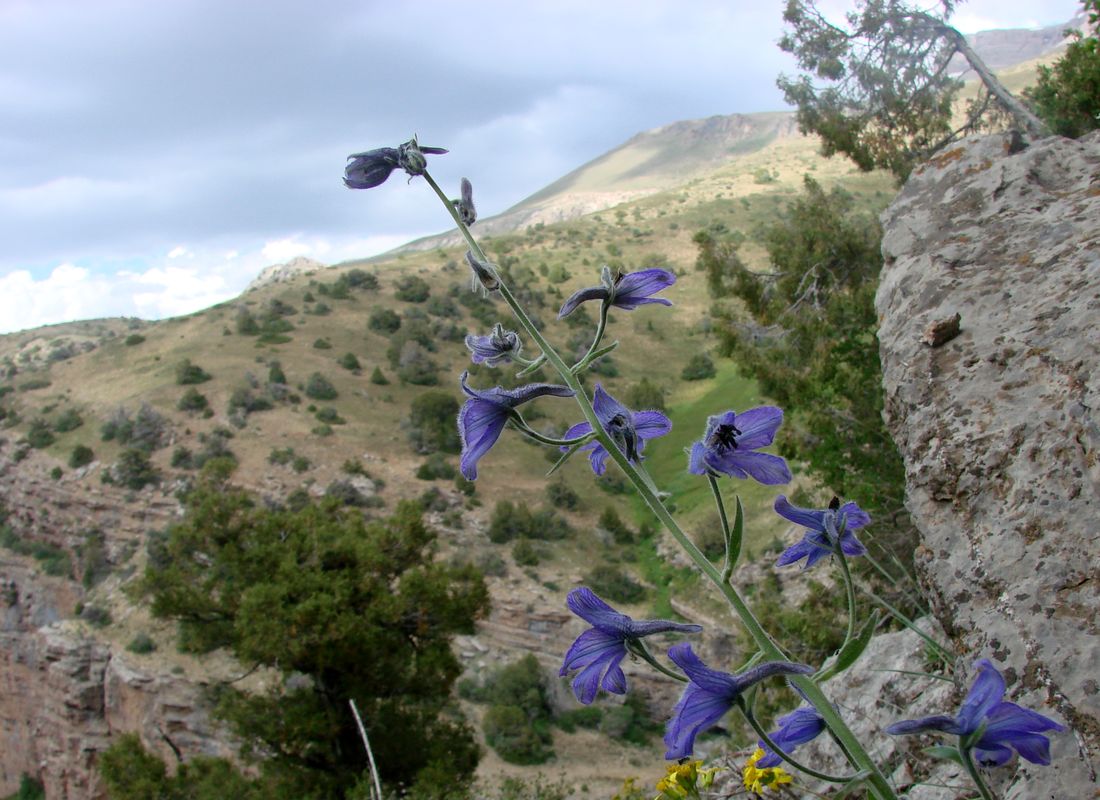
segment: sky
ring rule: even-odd
[[[448,227],[449,218],[425,185],[395,176],[377,190],[349,191],[341,182],[347,154],[401,143],[417,133],[421,144],[448,147],[451,153],[431,159],[432,176],[456,195],[459,178],[470,177],[481,216],[496,214],[639,132],[683,119],[783,109],[775,78],[795,66],[775,45],[782,32],[781,0],[493,0],[394,2],[347,0],[0,0],[0,333],[79,319],[121,315],[156,319],[188,313],[234,297],[266,266],[304,255],[327,264],[372,255]],[[1035,27],[1068,21],[1081,6],[1076,0],[977,0],[960,4],[953,21],[964,32],[1003,27]],[[845,9],[843,0],[825,0],[825,8]]]

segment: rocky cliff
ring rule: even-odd
[[[1054,738],[1052,767],[1034,767],[1022,762],[1005,789],[1007,798],[1081,798],[1097,796],[1096,766],[1100,745],[1100,627],[1100,389],[1100,133],[1077,142],[1053,137],[1021,150],[1005,137],[972,138],[945,151],[914,173],[884,216],[884,267],[877,299],[888,424],[906,464],[908,506],[920,530],[919,571],[941,624],[959,647],[965,664],[988,656],[1005,670],[1011,699],[1066,723],[1071,731]]]

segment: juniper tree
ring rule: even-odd
[[[783,17],[788,27],[780,42],[781,49],[794,55],[802,72],[798,77],[780,76],[777,82],[787,101],[796,107],[799,126],[804,133],[816,133],[822,138],[824,155],[847,154],[863,171],[883,167],[903,181],[917,163],[951,142],[1007,115],[1011,126],[1029,139],[1047,135],[1046,125],[1005,88],[957,29],[947,23],[954,9],[954,0],[940,0],[939,11],[926,11],[903,0],[861,0],[841,24],[827,19],[818,7],[818,0],[789,0]],[[948,73],[949,64],[957,53],[977,75],[983,89],[976,100],[970,103],[961,122],[954,117],[955,102],[962,82]]]

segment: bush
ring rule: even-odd
[[[412,402],[409,419],[410,425],[409,438],[417,452],[426,454],[438,451],[455,454],[459,453],[461,448],[457,426],[457,417],[459,410],[459,403],[450,393],[437,390],[429,390],[418,395]]]
[[[129,335],[125,338],[124,343],[127,346],[136,346],[146,341],[146,338],[140,334],[133,333]]]
[[[575,732],[576,728],[593,729],[598,728],[604,715],[604,708],[597,706],[585,706],[578,709],[571,709],[559,713],[555,721],[561,729],[569,733]]]
[[[307,396],[313,399],[322,400],[332,400],[337,398],[338,393],[333,384],[319,372],[314,372],[306,382],[304,391]]]
[[[456,478],[457,472],[454,466],[447,461],[443,454],[438,452],[432,454],[427,461],[420,465],[415,474],[418,479],[433,481],[439,479],[450,480]]]
[[[131,640],[125,648],[130,652],[140,654],[146,654],[154,652],[157,648],[155,641],[147,634],[143,632],[139,632]]]
[[[708,379],[714,377],[716,373],[715,365],[710,357],[704,353],[698,353],[691,357],[681,372],[681,378],[686,381],[694,381]]]
[[[147,404],[143,403],[133,419],[123,406],[116,409],[100,429],[103,441],[116,441],[124,445],[128,444],[148,452],[156,449],[162,445],[167,429],[167,420]]]
[[[341,357],[338,361],[339,365],[350,371],[357,371],[361,369],[361,365],[356,355],[350,352],[348,352]]]
[[[113,620],[109,610],[100,606],[89,604],[84,606],[79,615],[81,619],[87,622],[94,628],[104,628],[111,624]]]
[[[391,334],[397,332],[401,326],[401,316],[390,308],[376,308],[371,313],[368,319],[368,328],[372,331],[382,334]]]
[[[494,705],[486,712],[481,726],[487,742],[505,762],[520,765],[532,765],[544,763],[554,756],[553,750],[549,747],[550,737],[541,735],[520,707],[512,705]]]
[[[499,544],[520,538],[553,540],[565,538],[571,531],[567,521],[551,510],[541,510],[533,514],[524,502],[514,504],[506,499],[496,503],[487,534],[491,542]]]
[[[628,407],[634,409],[656,410],[665,411],[664,392],[658,385],[647,377],[643,377],[639,383],[635,384],[627,391],[625,401]]]
[[[1025,90],[1024,95],[1033,105],[1037,114],[1055,134],[1076,139],[1100,127],[1100,42],[1097,35],[1095,16],[1091,35],[1082,37],[1079,32],[1060,58],[1050,66],[1039,66],[1037,84]],[[1097,12],[1097,3],[1092,0],[1093,14]]]
[[[616,544],[631,544],[634,540],[634,533],[623,522],[613,506],[607,506],[601,514],[598,523],[599,527],[611,534],[613,539]]]
[[[40,417],[32,421],[29,429],[25,437],[27,444],[36,449],[42,449],[51,445],[56,439],[48,422]]]
[[[580,499],[579,495],[562,481],[559,480],[547,485],[545,491],[548,499],[553,507],[568,510],[576,510],[580,504]]]
[[[136,491],[141,489],[148,485],[155,485],[159,483],[161,478],[160,473],[152,464],[147,453],[141,449],[132,447],[124,450],[120,453],[118,461],[111,467],[109,473],[104,473],[105,478],[109,475],[110,481]]]
[[[401,349],[398,361],[397,374],[402,381],[413,385],[426,386],[433,386],[439,383],[437,364],[428,356],[425,348],[417,342],[409,340],[405,342]]]
[[[318,410],[315,414],[315,418],[319,421],[327,424],[336,425],[341,425],[346,424],[346,420],[340,416],[338,412],[334,407],[326,406]]]
[[[177,385],[188,385],[199,384],[211,380],[212,376],[200,367],[194,364],[189,359],[185,359],[176,366],[176,381]]]
[[[379,366],[376,366],[373,371],[369,379],[372,384],[377,385],[388,385],[390,382]]]
[[[408,276],[399,280],[396,285],[395,297],[406,302],[419,303],[425,302],[430,297],[430,286],[425,280],[417,276]]]
[[[53,424],[54,431],[58,433],[66,433],[81,427],[84,423],[82,416],[74,409],[70,408],[60,414]]]
[[[615,565],[604,564],[595,567],[586,576],[585,583],[595,592],[606,600],[615,601],[622,603],[638,603],[646,597],[646,589]]]
[[[364,290],[376,290],[379,285],[376,275],[359,268],[354,268],[347,272],[343,277],[349,287]]]
[[[209,406],[208,399],[195,388],[191,386],[184,394],[177,403],[177,410],[191,412],[205,411]]]
[[[228,404],[228,414],[233,415],[239,412],[245,416],[250,414],[272,409],[274,405],[270,399],[262,395],[255,394],[251,388],[241,387],[233,391]]]
[[[539,551],[529,539],[524,538],[516,541],[512,548],[512,557],[516,564],[520,566],[536,566],[540,561],[540,555]]]
[[[84,542],[79,549],[82,574],[81,579],[83,587],[90,590],[110,574],[111,568],[107,555],[105,536],[102,530],[94,529],[86,534]]]
[[[332,343],[326,338],[322,337],[315,340],[312,345],[314,349],[327,350],[332,348]]]
[[[68,462],[69,468],[76,469],[88,465],[94,460],[94,453],[92,449],[84,445],[76,445],[71,452]]]

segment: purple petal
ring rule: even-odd
[[[488,452],[496,442],[508,421],[510,413],[506,407],[484,400],[472,398],[463,405],[458,416],[458,425],[462,446],[460,464],[460,471],[467,480],[475,480],[477,476],[477,461]]]
[[[558,319],[562,319],[573,311],[583,302],[594,300],[604,300],[608,295],[608,289],[602,287],[591,287],[579,290],[569,297],[558,312]]]
[[[668,653],[669,658],[680,667],[691,681],[707,691],[728,697],[731,703],[739,691],[738,681],[733,675],[708,668],[693,651],[689,643],[677,643],[671,647]]]
[[[735,426],[742,432],[736,438],[738,450],[753,450],[772,445],[776,431],[783,421],[783,411],[777,407],[767,406],[761,406],[746,411],[735,416]]]
[[[567,430],[563,436],[566,439],[574,439],[588,434],[592,432],[592,425],[586,421],[574,425]],[[568,447],[563,446],[562,450],[567,450]]]
[[[893,735],[908,735],[932,731],[936,731],[955,734],[959,734],[962,732],[954,717],[942,715],[935,715],[911,720],[900,721],[887,727],[884,732]]]
[[[590,464],[594,473],[598,476],[602,476],[606,471],[606,461],[609,456],[609,452],[600,444],[594,442],[595,446],[592,450],[589,456]]]
[[[1063,731],[1065,727],[1041,714],[1008,701],[1002,701],[987,717],[986,735],[993,734],[999,735],[1003,731],[1040,732],[1048,730]]]
[[[1012,756],[1011,750],[1004,746],[994,744],[986,747],[976,747],[973,751],[977,761],[981,766],[988,767],[1002,766],[1010,760]]]
[[[815,565],[817,562],[832,555],[832,550],[823,546],[819,546],[812,549],[808,555],[806,563],[803,566],[803,570],[808,569]]]
[[[559,676],[563,676],[574,670],[587,666],[595,661],[604,660],[621,651],[625,651],[625,646],[621,637],[608,634],[595,628],[590,628],[577,637],[565,655]]]
[[[672,428],[672,424],[668,417],[658,411],[642,411],[633,413],[633,424],[640,439],[651,439],[668,434]]]
[[[790,565],[808,556],[815,550],[821,549],[804,539],[789,547],[782,552],[776,562],[776,566],[779,567]]]
[[[735,449],[723,453],[708,453],[707,464],[715,470],[739,479],[751,478],[764,485],[780,485],[788,483],[793,479],[785,459],[771,454],[747,450]]]
[[[801,675],[814,673],[815,669],[809,666],[785,661],[776,661],[760,664],[733,677],[738,685],[738,692],[743,692],[755,684],[768,678],[780,675]]]
[[[625,694],[627,687],[625,675],[620,665],[621,658],[609,665],[601,684],[603,689],[614,694]]]
[[[803,706],[778,719],[778,730],[769,736],[783,752],[790,754],[796,747],[816,738],[825,728],[824,721],[818,712],[812,707]],[[757,767],[762,768],[777,766],[782,759],[761,741],[758,746],[765,750],[766,756],[757,762]]]
[[[814,531],[824,531],[824,521],[825,515],[824,511],[799,508],[790,503],[784,495],[780,495],[776,499],[773,507],[777,514],[796,524]]]
[[[566,603],[570,611],[598,629],[609,635],[618,635],[620,639],[630,634],[630,625],[632,621],[628,616],[617,611],[605,602],[587,587],[580,587],[568,592]]]
[[[708,470],[705,463],[706,448],[702,441],[693,443],[689,451],[689,461],[688,470],[690,474],[700,475],[707,474]]]
[[[625,274],[616,285],[614,305],[629,311],[638,305],[655,302],[671,306],[671,302],[662,298],[651,298],[652,295],[674,284],[676,280],[675,275],[669,271],[657,268],[653,268]]]
[[[846,527],[849,529],[858,529],[870,523],[871,519],[869,515],[858,506],[855,502],[849,501],[840,507],[839,514],[844,516],[846,520]]]
[[[847,556],[854,557],[866,554],[866,549],[850,529],[846,529],[840,540],[841,551]]]
[[[632,412],[610,395],[597,383],[595,387],[593,398],[593,408],[597,417],[605,427],[616,415],[621,415],[628,420],[632,420]]]
[[[632,636],[639,638],[658,633],[669,632],[695,633],[703,631],[703,627],[697,624],[681,623],[664,620],[631,620]]]
[[[498,387],[491,391],[499,394],[505,403],[513,407],[542,396],[572,397],[576,393],[567,386],[555,384],[539,383],[522,386],[507,391]]]
[[[1032,763],[1042,765],[1049,765],[1051,760],[1050,751],[1050,743],[1048,738],[1038,733],[1015,733],[1015,734],[999,737],[998,744],[1010,746],[1016,750],[1022,758]],[[978,749],[987,749],[982,745],[987,741],[984,735],[978,745]]]
[[[960,708],[958,720],[964,731],[968,733],[976,730],[981,722],[1001,703],[1006,687],[1002,676],[988,659],[981,659],[974,663],[978,674]]]
[[[732,707],[733,698],[709,692],[692,682],[685,689],[667,725],[664,740],[667,747],[665,758],[670,760],[684,758],[691,755],[696,737],[701,731],[717,723]]]

